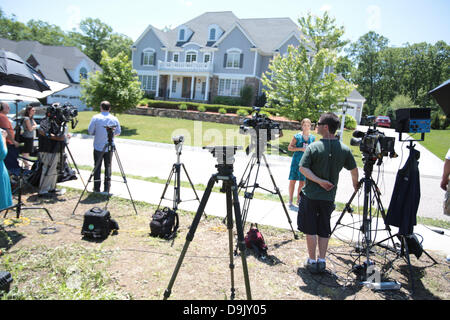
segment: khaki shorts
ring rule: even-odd
[[[443,204],[444,210],[444,214],[450,216],[450,180],[447,186],[447,190],[445,195],[444,206]]]

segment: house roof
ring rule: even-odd
[[[230,11],[223,11],[221,12],[207,12],[169,31],[164,32],[150,25],[144,32],[143,35],[147,33],[151,28],[154,31],[167,48],[172,49],[179,47],[187,43],[196,43],[206,47],[210,47],[214,46],[215,42],[209,41],[208,27],[214,24],[219,26],[224,32],[219,41],[230,31],[235,27],[239,26],[256,46],[256,47],[264,52],[273,52],[292,33],[300,37],[300,32],[298,26],[289,18],[272,18],[250,19],[239,19]],[[193,33],[187,41],[181,42],[178,41],[178,31],[181,26],[187,26]],[[139,42],[142,38],[142,36],[135,42]]]
[[[101,70],[101,68],[93,61],[76,47],[52,46],[43,45],[36,41],[14,41],[2,38],[0,38],[0,48],[13,52],[20,56],[23,60],[28,60],[32,55],[38,64],[36,68],[38,70],[44,75],[46,79],[69,84],[74,82],[66,72],[76,68],[82,60],[85,60],[92,70]]]

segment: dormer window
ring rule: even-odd
[[[87,69],[83,67],[80,70],[80,80],[83,79],[87,79]]]
[[[180,29],[179,34],[179,39],[180,41],[184,41],[185,39],[185,29]]]
[[[210,29],[209,38],[210,41],[215,41],[216,37],[216,30],[217,29],[214,28]]]

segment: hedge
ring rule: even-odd
[[[199,106],[205,107],[206,111],[211,112],[219,112],[219,109],[225,108],[228,113],[238,114],[237,113],[238,110],[246,110],[250,114],[254,113],[252,107],[238,106],[234,106],[215,104],[205,104],[192,102],[174,101],[153,100],[149,99],[143,99],[138,105],[148,105],[148,107],[168,109],[179,109],[179,105],[185,104],[188,110],[197,111]],[[265,111],[272,115],[277,114],[277,110],[273,108],[264,108],[260,111]]]

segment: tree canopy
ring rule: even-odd
[[[137,73],[132,67],[132,63],[123,52],[118,53],[115,57],[110,57],[104,49],[101,53],[101,60],[100,64],[103,70],[102,72],[97,71],[90,74],[88,78],[81,81],[82,93],[81,100],[87,105],[92,107],[98,111],[101,101],[106,100],[110,102],[112,106],[112,112],[117,113],[122,113],[129,109],[134,108],[142,97],[144,92],[140,89],[141,84],[138,80]]]

